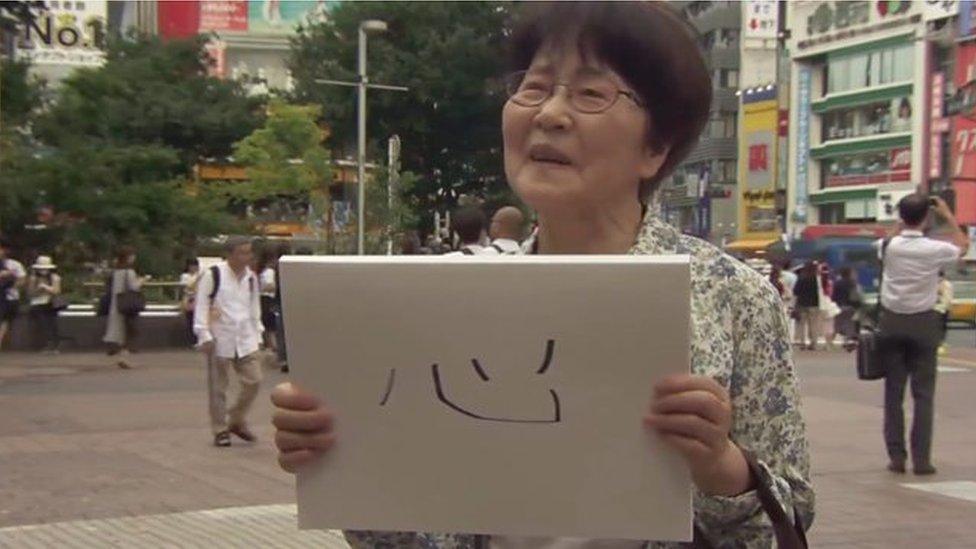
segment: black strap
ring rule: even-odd
[[[504,255],[506,252],[498,245],[494,243],[493,242],[490,246],[496,250],[501,254]]]
[[[474,251],[467,247],[462,247],[460,250],[462,254],[467,255],[476,255]]]
[[[874,316],[876,327],[880,321],[880,313],[882,306],[882,289],[883,283],[886,251],[891,241],[891,238],[886,238],[882,241],[881,250],[881,256],[880,260],[878,290],[877,300],[874,313]]]
[[[755,491],[763,509],[772,523],[776,546],[780,549],[808,549],[803,523],[795,506],[793,511],[794,519],[791,523],[782,506],[775,497],[769,484],[765,481],[760,467],[754,455],[749,451],[741,449],[745,458],[751,474],[756,483]],[[696,522],[694,526],[694,535],[692,547],[696,549],[711,549],[715,546],[706,537]]]
[[[213,286],[209,296],[211,303],[215,298],[219,289],[221,278],[220,272],[219,265],[214,265],[209,268],[211,273],[213,282]]]

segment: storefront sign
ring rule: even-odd
[[[944,105],[945,74],[941,72],[932,73],[930,91],[931,95],[930,102],[930,109],[929,155],[928,159],[929,171],[929,178],[936,179],[942,177],[942,134],[945,130],[946,125],[943,117]]]
[[[926,22],[951,17],[957,15],[959,8],[959,2],[956,0],[925,0],[923,8],[923,17]]]
[[[903,0],[877,0],[873,2],[863,0],[849,1],[823,2],[797,8],[797,11],[807,9],[805,24],[796,25],[797,48],[801,50],[821,45],[866,35],[920,22],[923,16],[915,6],[920,3]],[[803,21],[804,14],[798,12],[798,20]]]
[[[105,0],[48,2],[48,9],[37,17],[26,24],[20,37],[17,51],[18,57],[38,65],[100,66],[104,61],[104,51],[106,32],[107,4]]]
[[[744,38],[748,39],[752,38],[761,39],[776,39],[778,30],[778,14],[779,12],[777,0],[747,0],[744,2],[745,14],[745,23],[743,33]]]

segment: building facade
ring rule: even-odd
[[[707,64],[712,72],[714,95],[709,122],[697,146],[665,185],[662,195],[663,212],[667,220],[684,232],[713,240],[719,244],[736,239],[737,212],[734,192],[737,178],[737,155],[738,107],[740,34],[742,12],[740,2],[722,0],[681,2],[679,6],[699,31]]]
[[[879,234],[897,217],[894,206],[901,197],[919,188],[929,189],[929,178],[946,163],[940,148],[944,126],[930,127],[932,87],[938,87],[938,104],[945,94],[946,71],[933,61],[935,48],[929,32],[936,17],[928,11],[931,5],[955,4],[878,0],[826,2],[798,1],[787,3],[792,86],[789,131],[788,230],[792,237],[807,235]],[[945,8],[943,18],[952,13]]]

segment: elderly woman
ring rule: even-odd
[[[712,86],[690,26],[664,3],[635,3],[565,3],[534,6],[513,35],[514,72],[508,79],[509,98],[502,113],[505,168],[510,187],[538,214],[538,229],[528,248],[538,254],[686,254],[691,256],[692,374],[668,377],[652,388],[644,421],[651,436],[660,436],[684,457],[695,485],[695,541],[698,546],[770,547],[775,532],[757,494],[767,494],[782,506],[786,521],[807,529],[813,520],[813,494],[809,480],[808,454],[785,316],[776,290],[758,274],[707,243],[682,235],[662,221],[653,205],[654,190],[692,148],[708,117]],[[288,383],[273,391],[280,466],[292,472],[327,450],[341,432],[333,433],[331,411],[319,398]],[[625,548],[681,546],[673,543],[617,540],[541,539],[453,534],[346,532],[355,547]]]

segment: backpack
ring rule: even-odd
[[[219,265],[214,265],[210,267],[211,274],[213,281],[213,287],[208,297],[212,305],[212,303],[216,296],[220,286],[221,277]],[[249,289],[252,294],[256,291],[253,277],[249,279]]]

